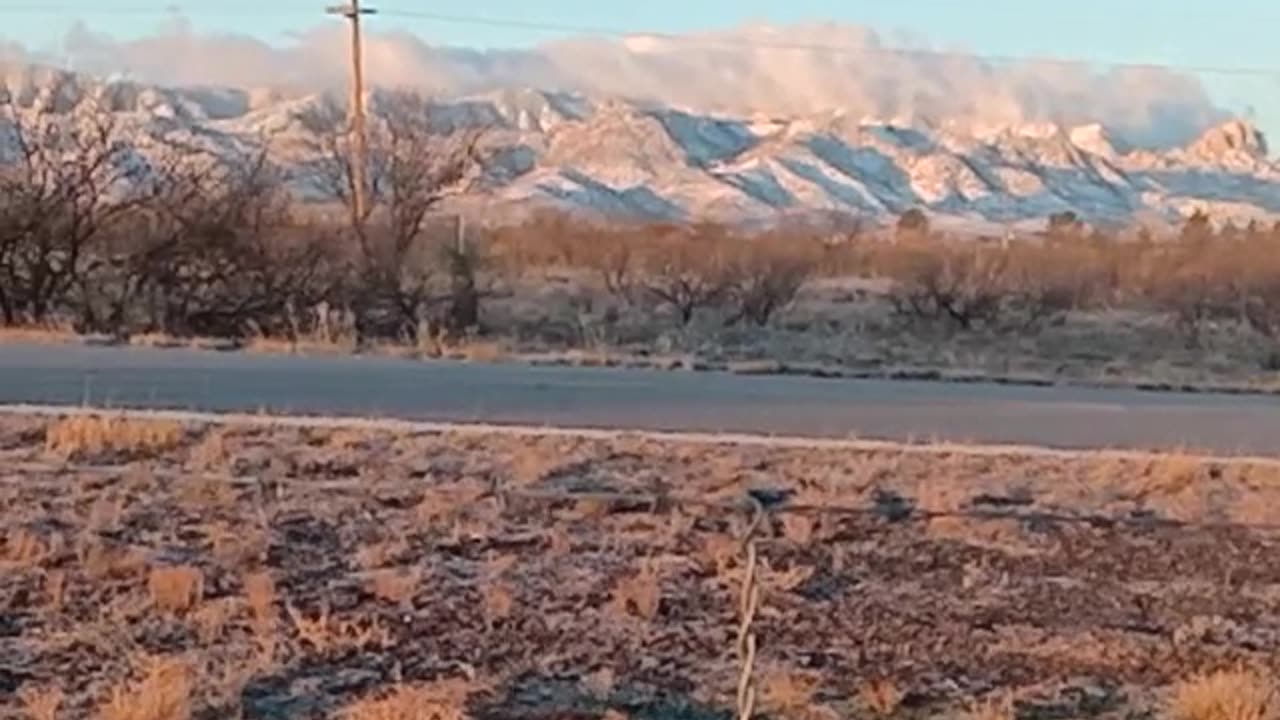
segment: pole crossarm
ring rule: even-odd
[[[325,11],[329,14],[341,16],[350,19],[360,16],[376,15],[378,12],[376,8],[363,7],[357,2],[352,4],[328,6]]]

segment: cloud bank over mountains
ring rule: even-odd
[[[977,130],[1049,121],[1066,127],[1101,122],[1123,143],[1161,148],[1185,143],[1226,118],[1196,77],[1162,69],[1097,69],[1084,66],[1030,61],[997,63],[959,54],[893,51],[875,31],[856,25],[826,23],[788,26],[750,26],[686,36],[564,40],[529,49],[483,50],[435,46],[404,32],[371,33],[367,40],[367,69],[374,84],[420,88],[454,96],[508,88],[530,88],[622,97],[703,111],[791,116],[840,108],[852,116],[900,122],[957,125]],[[346,33],[338,23],[297,34],[288,44],[274,45],[249,36],[203,34],[180,19],[161,32],[135,40],[118,40],[80,25],[65,37],[63,57],[49,57],[0,41],[0,59],[58,64],[101,76],[125,74],[135,81],[172,86],[274,87],[299,92],[339,89],[347,82]]]

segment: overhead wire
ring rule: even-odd
[[[1033,66],[1103,68],[1121,71],[1178,71],[1205,75],[1280,79],[1280,67],[1103,60],[1050,56],[987,53],[925,48],[828,44],[717,35],[713,33],[685,33],[543,21],[485,15],[457,14],[392,7],[377,7],[377,16],[455,25],[511,29],[560,35],[658,40],[689,48],[793,51],[832,55],[976,60],[993,64],[1024,64]],[[0,4],[0,13],[43,14],[78,14],[88,16],[201,16],[239,14],[258,16],[318,16],[318,11],[310,6],[219,5],[215,6],[182,4],[111,6],[66,3],[44,4]]]
[[[1075,67],[1101,67],[1132,70],[1178,70],[1203,74],[1271,77],[1280,78],[1280,67],[1214,65],[1097,60],[1064,57],[999,54],[937,49],[871,46],[857,46],[770,40],[661,31],[631,30],[601,26],[580,25],[469,15],[461,15],[390,8],[378,10],[380,15],[452,24],[471,25],[590,36],[655,39],[683,45],[717,48],[772,49],[861,56],[876,55],[935,58],[974,59],[995,63],[1026,63]]]

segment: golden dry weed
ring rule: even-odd
[[[210,429],[204,436],[191,450],[190,459],[192,465],[197,468],[209,471],[227,468],[230,464],[230,453],[227,446],[227,436],[229,431],[225,428],[220,427]]]
[[[50,544],[36,534],[22,529],[15,529],[9,531],[5,538],[4,551],[0,557],[6,565],[21,568],[34,568],[43,563],[51,553]]]
[[[616,583],[612,596],[612,604],[615,611],[622,615],[633,615],[647,621],[652,620],[658,615],[662,598],[661,573],[655,562],[645,561],[638,572],[624,576]]]
[[[125,504],[120,496],[100,496],[96,498],[89,508],[86,524],[87,529],[95,532],[114,531],[119,527],[123,515]]]
[[[815,518],[809,515],[787,514],[781,518],[784,537],[790,542],[801,547],[807,546],[813,539],[817,525]]]
[[[390,642],[390,634],[378,619],[362,621],[350,621],[333,618],[327,606],[322,606],[313,618],[290,605],[286,604],[285,611],[300,642],[309,645],[318,655],[326,655],[344,648],[362,650],[373,647],[386,647]]]
[[[775,570],[767,559],[761,561],[761,583],[768,589],[772,591],[791,592],[797,589],[811,578],[815,572],[815,568],[811,566],[796,565],[785,571]]]
[[[154,567],[148,577],[148,588],[153,605],[157,608],[170,613],[183,613],[200,603],[204,590],[204,575],[200,569],[192,566]]]
[[[397,558],[408,553],[410,549],[407,541],[402,538],[392,540],[376,542],[362,546],[355,552],[355,560],[360,567],[367,570],[372,570],[386,567],[395,563]]]
[[[267,551],[269,543],[265,532],[258,526],[234,526],[224,523],[213,523],[205,526],[204,530],[211,541],[213,556],[223,567],[232,570],[246,566],[253,567],[261,563]]]
[[[191,716],[191,701],[192,683],[190,669],[184,664],[171,659],[152,659],[145,660],[146,670],[143,679],[137,683],[113,688],[110,698],[98,711],[98,720],[188,720]]]
[[[275,608],[276,598],[276,589],[274,581],[268,572],[258,572],[246,575],[243,579],[244,593],[255,627],[261,631],[271,632],[274,627],[276,616]]]
[[[33,687],[25,687],[19,691],[18,695],[28,720],[57,720],[59,710],[65,698],[64,694],[61,689],[54,687],[37,688]]]
[[[759,686],[762,707],[778,717],[795,718],[806,714],[812,708],[820,681],[819,676],[813,673],[777,670],[765,670],[761,675]]]
[[[395,605],[404,605],[414,598],[419,588],[421,581],[421,572],[417,567],[406,570],[402,569],[388,569],[376,571],[371,575],[367,584],[369,592],[382,601]]]
[[[71,324],[46,323],[33,325],[28,324],[7,326],[0,326],[0,341],[15,343],[35,343],[48,344],[65,343],[73,340],[79,336]]]
[[[238,608],[239,602],[237,598],[220,598],[203,604],[194,612],[192,618],[197,628],[200,641],[203,645],[212,645],[219,641],[227,624]]]
[[[898,709],[904,697],[904,693],[893,681],[886,678],[876,678],[867,682],[861,687],[859,695],[862,703],[878,717],[886,718],[892,716]]]
[[[455,680],[417,686],[398,686],[371,697],[360,700],[343,709],[340,716],[344,720],[464,720],[467,716],[465,707],[470,688],[465,682]]]
[[[77,549],[77,557],[81,567],[91,579],[97,580],[112,579],[127,579],[136,576],[147,566],[147,559],[144,553],[135,548],[115,548],[106,546],[96,538],[82,538]]]
[[[175,422],[83,415],[77,415],[53,422],[45,430],[45,451],[67,460],[90,458],[108,454],[153,455],[177,447],[185,437],[184,426]]]
[[[1000,693],[993,696],[971,703],[961,715],[963,720],[1015,720],[1016,716],[1015,707],[1012,695],[1005,693]]]
[[[1144,496],[1153,495],[1158,496],[1176,494],[1195,484],[1205,474],[1206,464],[1203,459],[1186,453],[1172,453],[1160,455],[1151,460],[1146,470],[1146,475],[1142,490]]]
[[[181,487],[179,498],[184,507],[196,511],[208,509],[228,508],[234,505],[237,499],[237,491],[231,481],[224,477],[212,476],[198,476],[189,478]]]
[[[499,622],[509,617],[515,607],[515,599],[509,588],[499,579],[494,578],[485,583],[482,589],[482,596],[483,610],[487,625],[491,629]]]
[[[1168,705],[1168,714],[1172,720],[1274,720],[1279,717],[1276,686],[1270,679],[1256,672],[1243,669],[1236,669],[1195,676],[1177,683],[1172,690]]]
[[[62,607],[65,599],[66,589],[66,575],[65,571],[59,570],[54,570],[44,573],[44,591],[49,609],[56,611]]]

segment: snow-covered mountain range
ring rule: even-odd
[[[1040,223],[1050,214],[1069,210],[1098,223],[1172,222],[1200,208],[1216,218],[1240,221],[1280,218],[1280,164],[1271,158],[1263,134],[1243,120],[1228,120],[1184,145],[1154,149],[1129,147],[1100,124],[1065,127],[1046,122],[996,124],[965,120],[882,120],[839,111],[799,112],[794,114],[704,113],[660,103],[572,93],[504,90],[433,103],[423,111],[446,115],[454,122],[488,126],[489,142],[500,148],[483,199],[493,206],[527,207],[546,204],[587,212],[664,219],[765,220],[787,215],[834,214],[885,221],[918,206],[941,220],[993,226]],[[304,116],[323,100],[319,95],[226,89],[167,89],[137,84],[119,85],[104,94],[102,82],[48,69],[7,73],[7,87],[20,106],[66,113],[92,99],[110,97],[111,109],[140,134],[158,128],[220,140],[251,142],[266,136],[279,148],[306,147]],[[285,161],[302,167],[307,158],[282,154]]]

